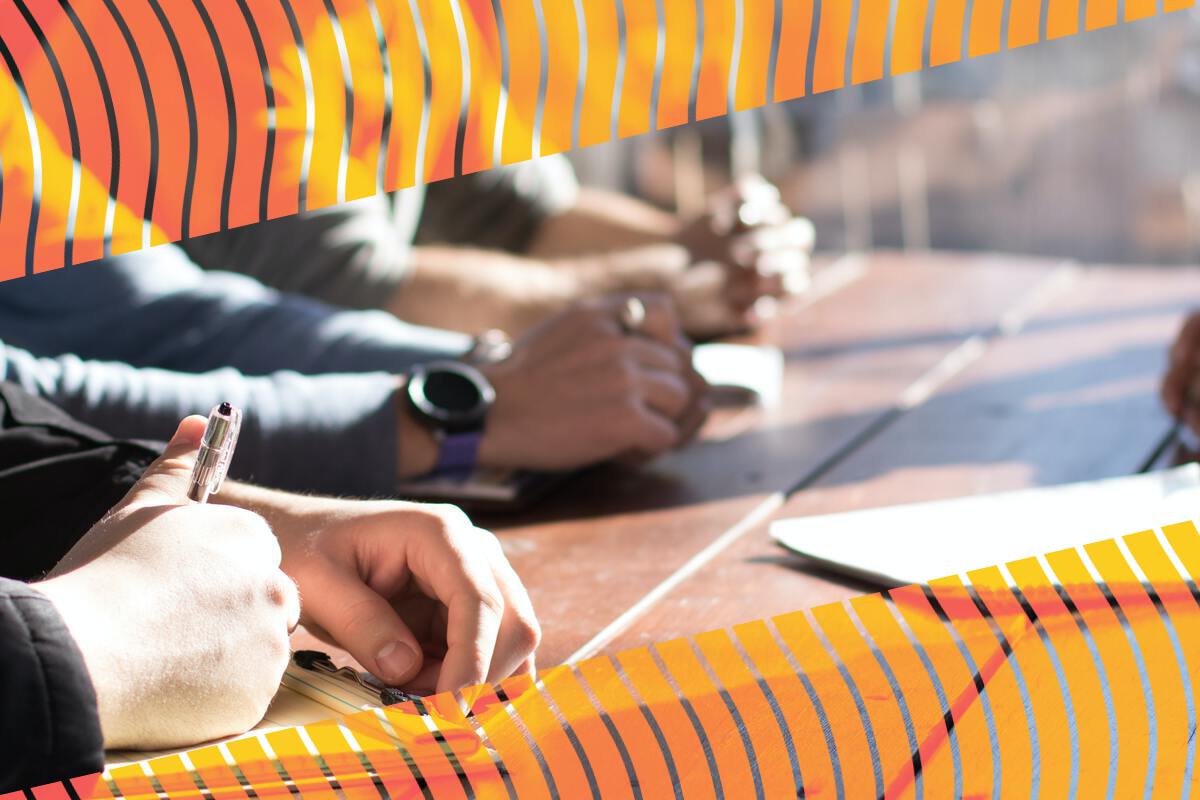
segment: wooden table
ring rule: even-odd
[[[1084,265],[998,255],[876,254],[845,257],[820,269],[815,293],[785,309],[757,338],[783,348],[787,362],[783,402],[773,411],[728,411],[715,415],[696,444],[642,468],[604,467],[579,475],[527,516],[482,518],[498,535],[530,591],[545,631],[538,662],[545,666],[839,600],[870,589],[810,569],[772,543],[766,531],[771,519],[1130,474],[1162,458],[1171,425],[1156,396],[1167,348],[1186,309],[1200,306],[1200,269]]]

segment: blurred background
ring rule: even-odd
[[[759,171],[780,186],[790,207],[815,221],[820,251],[871,249],[997,251],[1107,262],[1174,264],[1200,262],[1200,12],[1175,13],[840,90],[573,152],[571,157],[583,182],[621,189],[685,213],[700,210],[705,194],[728,184],[737,173]]]

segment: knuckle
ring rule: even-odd
[[[432,505],[429,510],[437,519],[445,532],[452,532],[473,526],[470,519],[462,508],[456,505],[446,503]]]
[[[631,340],[627,337],[621,336],[615,330],[596,339],[594,347],[600,356],[613,360],[618,360],[625,357],[631,349]]]
[[[473,527],[472,532],[474,539],[474,544],[495,554],[503,555],[503,552],[500,540],[493,532],[487,529],[477,527]]]
[[[631,394],[637,390],[639,385],[639,378],[637,368],[632,364],[626,361],[622,361],[615,365],[612,376],[610,379],[611,386],[623,394]]]
[[[505,603],[501,595],[495,590],[480,587],[476,589],[476,602],[484,611],[497,617],[502,617],[505,609]]]
[[[211,514],[217,519],[213,520],[230,532],[239,536],[275,538],[269,525],[263,517],[251,511],[232,506],[218,505],[209,505],[203,507],[211,510]]]
[[[264,590],[266,598],[271,605],[281,607],[288,607],[298,591],[292,580],[279,570],[275,570],[265,581]]]
[[[542,640],[542,632],[540,624],[536,618],[531,614],[522,613],[517,616],[514,634],[517,638],[519,645],[525,650],[534,651],[539,647]]]

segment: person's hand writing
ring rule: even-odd
[[[653,456],[689,441],[708,414],[708,387],[692,367],[690,346],[683,337],[670,302],[665,297],[641,297],[646,313],[641,329],[633,333],[623,330],[619,318],[627,297],[611,297],[586,303],[537,326],[516,342],[511,357],[483,369],[497,390],[497,401],[490,411],[479,453],[480,464],[544,470],[568,470],[623,456]]]
[[[492,533],[476,528],[457,507],[390,501],[360,501],[296,496],[233,484],[222,492],[221,499],[258,510],[270,520],[283,552],[282,569],[296,581],[304,598],[303,625],[313,634],[348,651],[363,666],[390,685],[417,692],[453,690],[532,671],[540,632],[529,598]]]
[[[281,550],[265,521],[254,513],[230,507],[191,504],[186,495],[205,419],[191,416],[182,422],[167,448],[120,503],[74,546],[43,582],[33,585],[53,601],[82,653],[97,694],[101,727],[106,748],[156,748],[182,746],[243,732],[259,722],[276,690],[289,658],[288,630],[296,625],[300,607],[295,585],[279,569]]]

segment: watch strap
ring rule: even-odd
[[[478,452],[483,435],[482,430],[465,432],[446,433],[440,438],[438,459],[434,471],[438,475],[459,475],[464,476],[474,470],[477,463]]]

